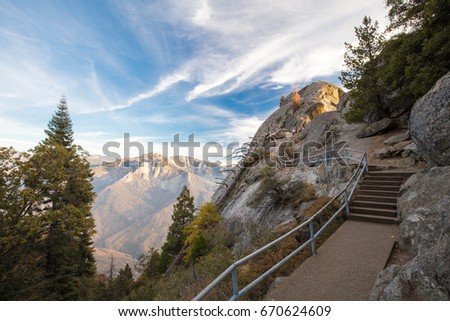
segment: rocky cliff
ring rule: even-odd
[[[314,142],[324,145],[326,138],[325,131],[332,131],[334,135],[333,140],[354,140],[360,125],[349,125],[336,110],[343,90],[333,84],[319,81],[300,89],[301,103],[296,109],[292,104],[291,94],[283,101],[281,105],[261,126],[256,133],[246,155],[242,157],[239,164],[229,174],[224,185],[212,197],[220,206],[225,220],[235,233],[241,236],[249,235],[244,230],[255,225],[264,228],[273,228],[279,225],[302,219],[302,213],[310,207],[317,198],[335,194],[348,180],[352,174],[353,167],[342,167],[335,163],[331,166],[313,164],[302,166],[297,155],[301,155],[305,143]],[[276,157],[276,151],[285,158],[281,160]]]
[[[411,111],[410,124],[410,132],[418,148],[419,153],[427,160],[432,163],[442,166],[450,166],[450,72],[440,79],[436,83],[431,90],[416,102]]]
[[[371,300],[450,300],[450,165],[450,149],[449,145],[450,129],[450,72],[437,82],[429,92],[416,102],[412,110],[409,123],[412,139],[418,153],[428,161],[428,168],[410,177],[402,187],[398,205],[398,209],[401,220],[399,227],[400,232],[398,252],[408,258],[403,260],[396,260],[395,255],[393,261],[379,276],[373,289]],[[433,166],[437,164],[446,166]]]
[[[399,227],[400,232],[399,245],[401,251],[413,258],[403,265],[393,264],[381,272],[372,292],[371,300],[450,300],[450,167],[434,167],[414,175],[403,185],[398,204],[398,208],[402,221]]]

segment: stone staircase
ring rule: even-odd
[[[406,179],[415,173],[396,170],[383,170],[371,169],[369,166],[369,173],[365,175],[354,194],[350,204],[350,213],[347,219],[354,220],[390,224],[397,224],[400,222],[397,211],[397,200],[399,193],[400,187]]]

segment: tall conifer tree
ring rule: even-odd
[[[187,225],[193,220],[194,214],[194,198],[190,196],[190,192],[186,185],[184,186],[174,205],[172,217],[173,222],[169,228],[168,234],[165,243],[162,248],[161,257],[161,270],[165,271],[178,253],[180,252],[183,247],[186,237],[184,230]]]
[[[94,233],[94,222],[90,211],[94,198],[91,181],[92,177],[88,162],[85,158],[86,154],[79,146],[74,145],[72,125],[65,98],[63,97],[46,130],[47,137],[34,150],[33,156],[30,160],[31,166],[36,172],[32,184],[45,186],[47,204],[45,204],[49,221],[47,234],[41,245],[44,270],[40,293],[42,299],[65,300],[75,300],[84,298],[82,285],[85,279],[93,276],[95,272],[95,263],[93,255],[92,237]]]
[[[382,114],[382,103],[380,93],[381,89],[377,82],[377,78],[376,73],[378,61],[377,57],[381,50],[384,41],[384,37],[378,33],[378,21],[373,22],[370,17],[365,16],[361,26],[355,28],[355,34],[358,40],[358,45],[353,45],[349,43],[345,43],[346,51],[344,58],[344,64],[347,69],[341,72],[341,76],[339,78],[344,86],[352,91],[351,96],[354,101],[351,112],[348,113],[346,117],[348,121],[361,121],[364,116],[370,112],[377,110]]]

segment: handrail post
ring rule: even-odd
[[[236,268],[234,268],[231,273],[232,279],[233,297],[234,300],[236,300],[239,298],[239,294],[238,279],[237,272]]]
[[[345,205],[346,215],[348,216],[350,214],[349,205],[348,191],[346,189],[344,192],[344,199]]]
[[[313,221],[309,222],[310,237],[311,241],[312,254],[313,256],[316,255],[316,249],[315,238],[315,234],[313,225]]]
[[[366,174],[369,173],[368,162],[368,157],[366,152],[364,155],[364,167]]]

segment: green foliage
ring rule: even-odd
[[[389,9],[388,15],[390,22],[389,30],[394,30],[398,28],[406,28],[410,27],[415,28],[421,25],[424,19],[424,9],[427,3],[432,1],[422,0],[408,1],[390,0],[386,0],[386,4]]]
[[[378,62],[377,57],[381,50],[384,37],[378,33],[378,21],[372,22],[370,17],[365,16],[361,26],[355,28],[355,33],[358,40],[358,45],[353,45],[349,43],[345,43],[346,51],[344,58],[344,63],[346,70],[342,71],[339,78],[344,86],[352,91],[350,95],[354,102],[345,118],[350,122],[354,122],[361,121],[364,115],[374,110],[382,110],[381,95],[375,72]]]
[[[414,22],[414,30],[408,33],[401,33],[386,42],[379,57],[380,65],[377,71],[377,76],[383,86],[384,98],[384,104],[390,108],[393,113],[399,113],[412,107],[415,101],[426,93],[436,81],[450,70],[450,43],[448,35],[450,34],[450,23],[441,17],[450,15],[450,4],[446,1],[429,1],[424,5],[405,4],[405,8],[410,8],[401,14],[406,16],[417,15],[421,18],[410,20],[407,24]],[[396,21],[402,21],[403,17],[398,17],[390,26],[397,26]],[[418,12],[419,8],[422,8],[423,12]]]
[[[67,148],[73,145],[73,137],[72,122],[69,114],[67,105],[65,97],[62,97],[55,113],[49,123],[48,128],[45,132],[47,135],[46,144],[49,140],[53,140],[55,143]]]
[[[152,278],[157,277],[161,275],[166,271],[161,271],[161,255],[159,251],[153,248],[151,248],[147,254],[141,256],[138,263],[137,268],[138,271],[141,272],[141,275],[148,278]]]
[[[346,44],[347,52],[345,58],[345,63],[348,70],[342,72],[341,82],[348,88],[352,89],[351,96],[354,102],[349,113],[345,115],[346,119],[351,122],[360,121],[369,114],[375,112],[380,116],[389,116],[394,117],[410,109],[416,100],[425,94],[439,78],[446,74],[450,69],[450,24],[448,18],[450,14],[450,2],[446,0],[430,0],[408,1],[387,0],[390,22],[389,31],[399,32],[386,42],[374,33],[376,25],[371,28],[363,21],[363,29],[356,28],[359,45],[357,49],[368,49],[360,51],[356,50],[353,46]],[[377,44],[376,49],[381,43],[381,50],[375,50],[372,59],[362,59],[370,50],[370,37],[361,37],[365,34],[374,36],[373,44]]]
[[[121,300],[130,294],[133,284],[133,277],[132,272],[130,267],[127,262],[125,267],[120,269],[118,274],[112,281],[109,287],[109,295],[111,300]]]
[[[160,271],[166,271],[169,266],[176,256],[181,250],[185,242],[186,236],[184,230],[186,226],[192,222],[194,215],[194,198],[190,196],[190,192],[188,188],[184,186],[174,205],[172,217],[173,222],[169,228],[168,234],[165,243],[162,248],[161,257],[161,264]]]
[[[11,300],[35,299],[48,300],[76,300],[86,298],[89,291],[86,286],[95,274],[95,264],[93,256],[93,248],[91,239],[94,233],[94,222],[90,212],[94,197],[91,183],[92,175],[84,153],[80,147],[73,145],[72,134],[72,125],[64,98],[62,99],[57,111],[50,122],[46,139],[32,150],[32,155],[14,153],[13,149],[2,149],[0,153],[0,192],[1,198],[0,209],[1,219],[0,239],[2,260],[0,266],[1,298]]]

